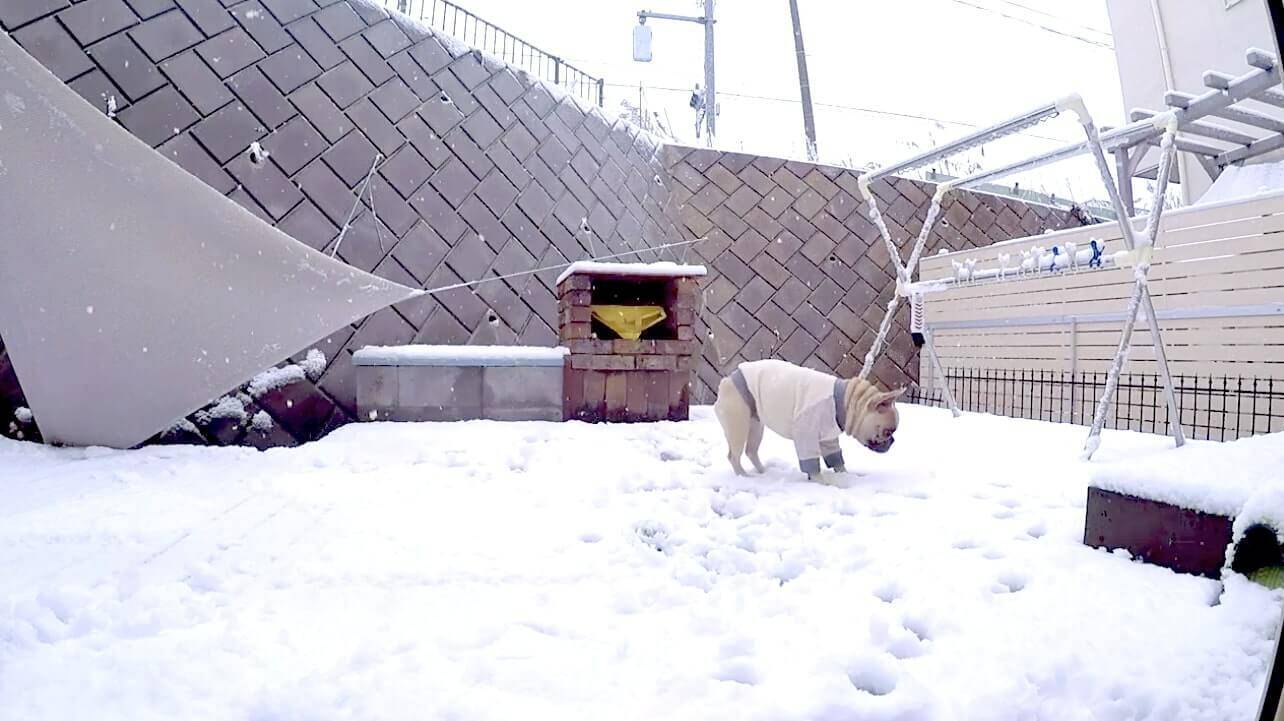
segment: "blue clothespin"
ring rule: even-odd
[[[1104,249],[1104,243],[1099,244],[1097,240],[1093,239],[1090,242],[1093,255],[1088,264],[1088,267],[1102,267],[1102,256]]]

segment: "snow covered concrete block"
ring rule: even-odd
[[[528,420],[558,421],[563,419],[563,370],[567,349],[551,348],[496,346],[408,346],[364,347],[353,355],[358,371],[358,408],[363,420],[424,421],[450,421],[480,419],[513,421]]]

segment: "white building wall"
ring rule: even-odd
[[[1107,0],[1125,109],[1164,109],[1163,95],[1169,88],[1197,94],[1207,90],[1202,81],[1203,72],[1212,69],[1238,75],[1248,69],[1244,57],[1245,50],[1252,47],[1275,51],[1265,0]],[[1180,168],[1183,196],[1187,203],[1198,198],[1212,182],[1197,163],[1183,157]],[[1284,111],[1275,109],[1274,114],[1284,116]]]

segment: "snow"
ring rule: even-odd
[[[618,425],[567,423],[352,424],[299,448],[269,450],[168,446],[129,451],[62,449],[0,439],[0,720],[121,719],[558,719],[788,720],[1247,719],[1256,712],[1282,598],[1233,574],[1221,585],[1082,546],[1084,500],[1092,465],[1076,460],[1085,429],[906,406],[895,450],[876,456],[847,442],[851,474],[820,485],[800,480],[790,443],[768,434],[762,451],[768,474],[742,479],[731,474],[710,408],[694,408],[692,422]],[[1168,438],[1109,431],[1097,458],[1112,463],[1174,455]]]
[[[255,431],[266,434],[272,430],[275,424],[270,414],[263,410],[260,410],[251,417],[250,427]]]
[[[299,363],[308,378],[315,379],[320,377],[326,369],[327,359],[324,353],[320,349],[313,348],[308,350],[303,361]]]
[[[209,408],[199,411],[195,416],[198,423],[203,425],[219,419],[227,419],[242,422],[246,419],[245,403],[242,399],[232,396],[223,396]]]
[[[166,435],[184,432],[196,435],[201,434],[198,428],[190,419],[184,418],[178,421],[164,432]]]
[[[257,375],[247,384],[246,389],[252,398],[257,399],[269,392],[309,378],[316,379],[324,372],[326,365],[326,357],[320,350],[313,348],[308,351],[304,360],[297,364],[289,364],[269,369]]]
[[[701,277],[707,274],[706,266],[699,265],[680,265],[667,260],[648,263],[619,263],[584,261],[578,261],[570,265],[559,276],[556,285],[575,274],[598,275],[625,275],[668,278],[685,277]]]
[[[1224,443],[1190,441],[1182,448],[1169,448],[1147,456],[1099,465],[1090,476],[1092,485],[1106,490],[1153,499],[1190,509],[1234,517],[1256,494],[1269,494],[1284,487],[1280,471],[1284,466],[1284,434],[1277,433],[1250,437]],[[1284,504],[1280,504],[1278,518],[1284,518]]]
[[[17,407],[14,412],[14,416],[17,421],[21,423],[31,423],[34,419],[34,414],[28,407]]]
[[[563,347],[438,345],[404,345],[400,346],[366,346],[353,353],[354,365],[380,366],[561,366],[569,350]]]
[[[255,376],[247,386],[248,393],[256,399],[269,392],[303,380],[307,377],[303,368],[295,364],[289,364],[284,366],[270,369]]]
[[[1202,205],[1274,193],[1284,186],[1284,160],[1239,166],[1235,165],[1227,166],[1206,192],[1200,198],[1198,202]]]

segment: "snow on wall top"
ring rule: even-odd
[[[562,366],[569,349],[562,347],[498,346],[426,345],[406,345],[402,346],[365,346],[353,354],[354,365],[362,366],[479,366],[502,367],[533,366]]]
[[[574,274],[595,275],[621,275],[672,278],[683,277],[702,277],[708,273],[704,265],[681,265],[668,261],[663,261],[648,263],[615,263],[588,261],[577,261],[566,268],[557,279],[556,284],[560,284],[567,278]]]
[[[1102,489],[1157,500],[1190,509],[1227,516],[1238,516],[1247,505],[1261,505],[1253,500],[1271,495],[1281,501],[1281,511],[1284,509],[1284,442],[1284,432],[1223,443],[1190,443],[1183,447],[1115,463],[1104,464],[1092,474],[1091,485]],[[1258,514],[1270,515],[1266,509],[1257,509]],[[1284,512],[1276,512],[1273,517],[1284,518]]]

